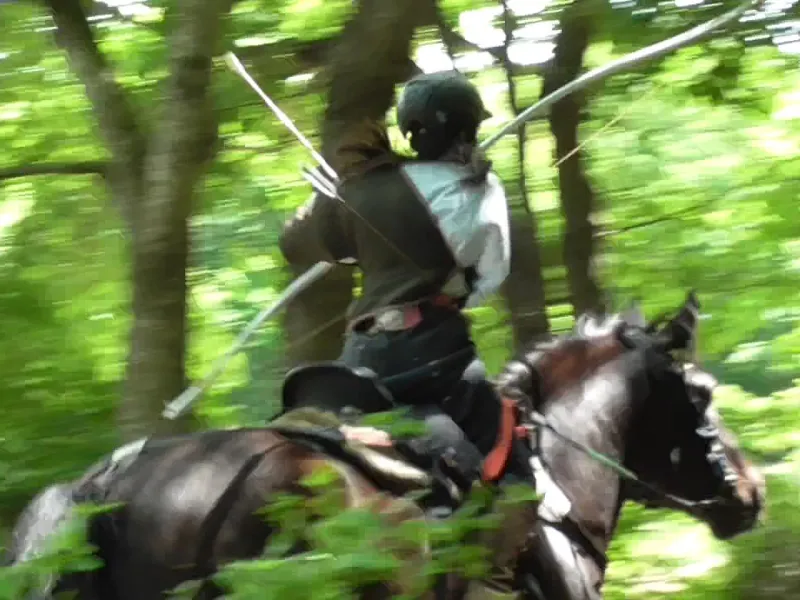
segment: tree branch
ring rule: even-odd
[[[122,89],[116,82],[104,56],[98,49],[94,39],[84,10],[79,0],[44,0],[56,26],[56,41],[65,50],[72,68],[84,85],[98,122],[101,133],[115,160],[132,165],[139,163],[144,147],[144,139],[127,98]]]
[[[479,52],[486,52],[496,60],[502,64],[504,57],[504,50],[502,46],[498,47],[491,47],[483,48],[465,38],[459,33],[452,29],[443,18],[439,28],[440,36],[446,48],[466,50],[471,50]]]
[[[336,36],[309,41],[287,40],[256,46],[251,46],[235,49],[236,54],[245,64],[252,65],[254,76],[259,80],[266,82],[279,82],[297,74],[318,70],[330,64],[332,53],[341,36],[337,32]],[[411,75],[422,73],[422,70],[411,58],[406,57],[406,71]]]
[[[65,163],[37,163],[6,168],[0,168],[0,180],[6,180],[32,176],[55,175],[99,175],[105,177],[107,170],[107,163],[99,161],[86,161],[88,162]]]
[[[502,65],[505,64],[507,53],[507,48],[503,45],[491,47],[482,47],[475,43],[468,40],[449,25],[436,1],[432,0],[434,21],[438,28],[440,37],[448,53],[455,53],[455,51],[468,51],[485,52]],[[520,70],[519,65],[515,65],[515,72],[523,72],[527,74],[535,73],[540,74],[543,69],[543,65],[529,65]],[[508,7],[501,3],[504,7],[504,30]]]
[[[330,157],[333,153],[332,149],[339,143],[346,131],[365,119],[382,121],[388,108],[392,105],[397,83],[407,78],[413,73],[409,67],[414,63],[409,60],[413,33],[423,20],[424,12],[430,5],[429,0],[408,0],[389,2],[382,0],[361,0],[359,10],[346,25],[339,41],[331,54],[330,67],[330,87],[323,125],[323,155]]]
[[[441,39],[453,69],[456,69],[455,58],[455,53],[452,34],[459,37],[448,24],[443,11],[437,2],[434,0],[434,7],[436,23],[439,33]]]
[[[229,12],[233,0],[195,0],[183,2],[174,10],[175,25],[170,40],[169,70],[162,113],[151,140],[146,161],[146,192],[144,200],[148,208],[140,212],[139,234],[146,235],[157,246],[190,216],[193,190],[198,174],[212,157],[217,146],[217,118],[209,91],[212,71],[212,58],[218,50],[224,16]]]
[[[584,95],[572,94],[553,104],[549,116],[550,129],[555,140],[561,211],[564,218],[563,253],[570,293],[576,314],[604,310],[605,298],[595,271],[595,256],[598,248],[595,226],[591,217],[599,201],[584,168],[584,159],[579,142],[580,122],[586,115]],[[544,79],[542,93],[543,97],[578,77],[584,66],[585,56],[595,24],[592,11],[582,4],[572,4],[563,10],[552,63]]]
[[[102,16],[143,27],[156,33],[163,34],[164,30],[163,21],[152,21],[137,19],[137,15],[129,14],[124,14],[122,7],[111,4],[106,0],[96,0],[91,4],[90,11],[91,17],[97,20]],[[158,9],[149,6],[142,3],[138,5],[152,15],[159,13]]]
[[[518,193],[510,195],[511,257],[511,272],[502,289],[509,310],[515,348],[519,350],[534,340],[546,335],[549,330],[549,322],[546,311],[546,297],[542,266],[542,253],[538,235],[538,226],[536,217],[530,209],[526,178],[526,124],[517,129],[517,182]],[[506,0],[502,0],[504,41],[500,58],[506,78],[509,102],[514,116],[520,113],[518,102],[514,66],[509,58],[508,51],[512,41],[515,24]]]

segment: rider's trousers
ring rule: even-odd
[[[449,310],[427,314],[422,322],[411,330],[373,333],[352,332],[348,334],[340,360],[351,366],[366,367],[374,371],[385,384],[399,405],[410,408],[413,417],[423,420],[431,433],[414,441],[415,449],[435,459],[449,448],[454,448],[456,462],[461,471],[473,478],[478,478],[482,459],[494,447],[499,423],[499,399],[486,375],[470,335],[469,324],[463,315]],[[527,476],[523,468],[518,476]]]

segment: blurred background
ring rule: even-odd
[[[276,244],[283,222],[310,194],[299,168],[312,158],[220,56],[234,50],[265,90],[322,149],[334,143],[348,119],[387,113],[392,90],[415,73],[457,68],[474,79],[494,116],[483,127],[487,135],[550,90],[595,67],[709,19],[735,4],[702,0],[504,0],[372,0],[108,1],[50,0],[0,3],[0,439],[0,530],[6,531],[21,508],[43,485],[79,474],[103,453],[140,435],[180,428],[262,423],[274,413],[282,376],[293,363],[336,356],[341,342],[343,311],[358,286],[349,271],[336,272],[293,303],[284,318],[267,323],[198,405],[194,418],[174,425],[159,418],[164,404],[207,371],[254,315],[276,298],[292,278]],[[620,309],[639,298],[649,317],[678,306],[689,288],[697,289],[702,306],[700,357],[721,382],[715,401],[746,449],[768,475],[768,520],[762,528],[731,543],[716,542],[703,526],[681,517],[628,506],[612,549],[607,597],[697,599],[800,599],[800,17],[794,0],[771,0],[760,4],[714,38],[585,89],[494,146],[489,155],[507,187],[512,211],[514,262],[511,278],[490,307],[472,311],[478,344],[493,373],[521,343],[569,329],[576,311]]]

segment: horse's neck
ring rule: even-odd
[[[561,433],[573,440],[622,464],[625,456],[627,437],[634,411],[628,383],[621,370],[607,365],[555,400],[546,404],[543,411],[552,425]],[[605,553],[617,523],[622,502],[622,487],[620,477],[612,469],[563,441],[550,432],[545,432],[542,437],[542,454],[553,478],[566,493],[572,504],[571,516],[597,549]]]

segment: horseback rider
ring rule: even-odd
[[[409,405],[434,433],[429,443],[455,447],[460,467],[475,476],[480,462],[494,445],[497,431],[486,425],[496,422],[498,396],[486,378],[471,337],[469,322],[460,310],[482,304],[505,281],[510,269],[510,247],[507,203],[502,183],[476,144],[477,128],[489,115],[474,84],[456,71],[419,75],[407,83],[397,107],[397,123],[418,155],[415,161],[394,154],[383,125],[365,121],[341,141],[332,160],[340,174],[339,199],[316,193],[285,226],[280,243],[284,256],[291,264],[306,265],[322,260],[358,265],[362,272],[362,293],[349,307],[346,339],[340,359],[348,365],[373,369],[401,404]],[[472,421],[477,427],[464,422],[471,443],[453,422]]]
[[[481,462],[496,444],[500,399],[487,378],[471,337],[470,324],[461,309],[482,305],[502,284],[510,270],[510,239],[508,209],[503,185],[477,144],[478,127],[489,115],[476,87],[457,71],[419,75],[406,84],[397,107],[397,124],[417,155],[415,160],[393,153],[384,124],[367,121],[351,128],[330,159],[340,177],[337,199],[318,192],[285,226],[279,245],[288,263],[304,267],[321,260],[360,266],[362,293],[349,306],[346,339],[340,360],[350,366],[366,367],[374,371],[400,404],[409,406],[413,415],[424,420],[431,434],[416,442],[433,458],[452,447],[458,468],[472,480],[479,479]],[[515,457],[507,470],[512,477],[532,482],[527,458]]]

